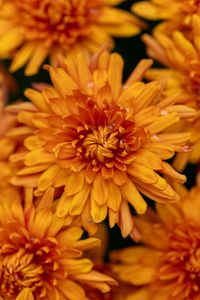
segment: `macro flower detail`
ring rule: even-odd
[[[53,199],[52,195],[52,190],[48,190],[37,207],[33,203],[33,196],[32,189],[29,188],[25,190],[25,195],[24,199],[17,200],[13,199],[5,199],[5,201],[0,203],[0,298],[9,300],[40,299],[90,300],[87,296],[87,285],[89,290],[94,289],[98,289],[104,293],[110,290],[109,285],[115,285],[116,283],[113,279],[108,276],[93,270],[93,263],[88,259],[83,257],[83,252],[99,245],[100,241],[94,238],[89,238],[84,240],[80,239],[83,232],[81,228],[73,226],[67,226],[67,219],[57,217],[55,213],[49,207]]]
[[[186,34],[190,34],[191,29],[192,15],[197,13],[199,16],[200,8],[200,4],[199,0],[151,0],[149,1],[141,1],[137,3],[133,4],[132,9],[133,12],[143,18],[149,20],[161,20],[162,22],[157,25],[154,29],[154,31],[161,31],[170,36],[175,30],[180,30]]]
[[[141,230],[143,246],[132,247],[113,252],[112,256],[114,263],[113,268],[118,275],[120,279],[137,287],[137,291],[128,296],[127,300],[136,300],[140,299],[147,300],[153,299],[156,300],[160,299],[171,300],[195,300],[199,299],[200,244],[199,227],[200,226],[199,217],[200,203],[199,205],[200,191],[196,186],[190,191],[184,191],[181,201],[177,204],[163,206],[157,203],[157,213],[151,210],[147,216],[143,217],[137,217],[136,222],[140,232]]]
[[[56,2],[53,0],[6,0],[2,0],[0,6],[1,29],[0,34],[0,58],[12,58],[12,63],[10,69],[13,72],[26,65],[25,72],[26,75],[32,75],[36,73],[45,59],[49,56],[52,63],[56,64],[58,55],[62,54],[64,55],[68,54],[73,56],[75,52],[83,51],[87,53],[95,52],[103,43],[108,42],[112,45],[112,40],[111,36],[125,37],[134,35],[139,33],[144,24],[130,13],[114,7],[114,5],[123,2],[119,0],[114,1],[106,0],[57,0]]]
[[[110,228],[116,224],[120,226],[123,236],[130,234],[136,235],[132,216],[129,208],[129,204],[140,214],[145,213],[147,205],[140,192],[154,200],[168,203],[178,200],[179,196],[160,174],[165,175],[182,184],[185,180],[185,176],[176,172],[165,160],[171,158],[176,151],[190,151],[186,144],[191,134],[186,133],[167,133],[166,129],[170,126],[179,122],[181,117],[193,117],[196,111],[183,105],[175,105],[177,96],[173,96],[160,101],[160,95],[164,87],[164,82],[153,82],[146,84],[140,81],[146,69],[152,64],[151,60],[142,60],[124,85],[122,81],[123,60],[117,53],[111,54],[103,49],[87,62],[82,55],[78,55],[76,60],[68,58],[62,61],[62,67],[58,68],[48,67],[50,72],[53,85],[41,91],[29,89],[24,93],[32,102],[29,110],[20,110],[20,105],[14,105],[13,110],[19,111],[18,121],[33,129],[33,134],[23,142],[27,150],[18,160],[25,165],[12,180],[12,184],[30,186],[34,188],[36,196],[40,196],[50,187],[55,188],[58,199],[57,215],[61,217],[66,215],[80,216],[84,227],[88,230],[89,225],[102,222],[108,214]],[[17,161],[15,154],[10,157]]]
[[[160,62],[168,68],[166,69],[152,69],[147,72],[147,78],[151,80],[156,80],[159,78],[167,79],[168,83],[164,93],[165,96],[169,96],[177,93],[181,93],[180,103],[183,103],[197,110],[196,118],[183,123],[182,126],[182,130],[191,132],[191,143],[194,147],[192,153],[178,154],[175,163],[177,170],[183,170],[188,161],[196,164],[200,159],[200,136],[199,132],[200,124],[199,116],[200,104],[199,89],[200,79],[200,58],[199,51],[200,49],[199,44],[200,16],[196,15],[193,15],[192,20],[192,35],[190,39],[186,38],[183,33],[179,31],[175,31],[170,39],[167,35],[158,32],[152,37],[144,34],[143,39],[147,46],[147,50],[150,56]]]

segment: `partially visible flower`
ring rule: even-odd
[[[110,291],[108,293],[104,294],[100,291],[92,289],[88,290],[88,294],[91,298],[93,300],[124,300],[126,296],[127,295],[131,293],[135,290],[135,288],[129,284],[125,283],[121,281],[119,283],[119,277],[118,279],[116,275],[112,270],[111,264],[109,262],[105,263],[105,256],[108,252],[109,233],[105,224],[106,223],[102,223],[98,226],[98,230],[95,236],[97,238],[101,240],[101,246],[99,247],[94,248],[86,252],[86,257],[87,257],[93,261],[95,270],[97,270],[113,278],[118,282],[118,286],[112,286]]]
[[[78,227],[67,227],[67,218],[58,218],[52,208],[53,192],[50,188],[40,200],[39,204],[36,207],[33,202],[33,192],[30,188],[25,190],[25,197],[22,196],[20,200],[12,199],[5,199],[5,201],[0,203],[0,298],[11,300],[38,299],[89,300],[86,289],[98,289],[104,293],[110,290],[109,285],[115,285],[116,283],[113,279],[108,276],[94,270],[92,261],[83,257],[83,253],[87,250],[99,245],[100,241],[94,238],[80,239],[83,233],[82,229]]]
[[[142,235],[142,240],[143,246],[130,247],[113,253],[112,257],[116,264],[113,268],[118,275],[120,279],[138,288],[138,290],[127,297],[126,300],[199,300],[199,293],[200,253],[200,222],[199,218],[200,210],[200,191],[196,186],[189,192],[184,190],[181,201],[177,204],[164,206],[160,204],[156,204],[156,212],[150,211],[147,217],[136,217],[136,223]]]
[[[17,187],[10,184],[10,180],[16,171],[15,165],[14,167],[13,164],[7,161],[0,161],[0,202],[5,200],[5,196],[6,198],[9,194],[9,201],[12,201],[12,199],[15,199],[20,197],[20,188]]]
[[[0,191],[1,189],[0,197],[0,201],[4,198],[6,194],[9,194],[10,198],[11,199],[19,197],[18,189],[10,184],[10,179],[16,171],[16,167],[8,161],[10,154],[14,152],[16,147],[16,140],[7,136],[8,131],[12,128],[15,128],[17,124],[16,116],[12,114],[5,111],[6,104],[8,100],[9,96],[10,88],[14,87],[14,82],[10,76],[4,70],[0,64]]]
[[[100,265],[104,265],[105,258],[108,251],[109,237],[109,233],[105,223],[100,223],[102,224],[99,224],[95,237],[102,241],[100,247],[97,247],[90,250],[86,252],[87,257],[91,259],[95,264],[96,266]]]
[[[135,35],[139,33],[144,24],[130,13],[114,7],[116,4],[120,4],[123,0],[63,0],[2,0],[0,3],[0,17],[1,21],[0,40],[0,58],[12,58],[12,63],[10,69],[13,72],[25,65],[25,75],[32,75],[36,73],[45,59],[49,56],[52,63],[56,63],[58,54],[71,55],[81,50],[87,53],[94,52],[104,43],[109,42],[112,46],[112,40],[111,36],[124,37]]]
[[[14,78],[7,70],[1,62],[0,63],[0,111],[2,110],[3,104],[4,102],[4,105],[8,103],[11,94],[16,92],[18,88],[18,87]]]
[[[15,146],[15,142],[7,136],[8,131],[12,128],[15,128],[17,123],[16,116],[12,114],[5,111],[5,105],[4,92],[0,87],[0,161],[4,161],[8,159],[9,155],[14,151]]]
[[[154,30],[163,32],[168,35],[170,35],[176,30],[180,30],[190,34],[192,14],[196,14],[200,15],[200,0],[151,0],[149,1],[141,1],[137,3],[133,4],[132,9],[133,12],[143,18],[150,20],[163,20],[160,24],[156,26]]]
[[[164,99],[160,102],[160,96],[164,88],[164,82],[153,82],[146,84],[140,81],[152,62],[151,60],[142,60],[124,85],[122,79],[123,61],[120,55],[102,50],[91,59],[88,63],[80,53],[76,59],[68,58],[62,61],[62,68],[49,67],[50,75],[54,85],[40,92],[29,88],[25,93],[32,102],[33,111],[22,110],[18,116],[18,121],[32,129],[33,135],[25,139],[26,155],[18,159],[25,165],[12,180],[12,184],[30,186],[35,187],[35,195],[42,195],[49,186],[59,190],[61,196],[58,202],[57,215],[61,217],[66,215],[80,216],[84,227],[89,231],[89,226],[95,223],[101,223],[108,215],[110,227],[113,227],[116,223],[120,226],[123,236],[130,234],[137,235],[130,210],[129,204],[140,214],[145,213],[147,205],[140,192],[154,200],[169,203],[179,199],[178,195],[160,174],[164,175],[182,183],[185,181],[185,176],[178,173],[165,161],[173,156],[176,152],[189,150],[186,143],[190,137],[190,133],[165,133],[166,128],[180,121],[181,117],[191,117],[195,115],[195,110],[181,105],[176,105],[177,95]],[[16,159],[15,155],[10,158]]]
[[[187,39],[182,32],[178,31],[174,32],[170,38],[163,34],[158,32],[152,37],[144,34],[143,38],[147,46],[147,49],[149,56],[157,60],[169,68],[167,69],[153,69],[147,72],[147,77],[151,80],[156,80],[162,78],[167,79],[168,83],[165,91],[164,92],[164,96],[169,96],[177,93],[181,94],[180,100],[182,104],[185,104],[197,110],[197,114],[196,118],[187,122],[182,125],[182,130],[186,130],[191,132],[191,144],[195,146],[191,153],[183,154],[179,154],[177,157],[176,166],[180,171],[184,168],[187,162],[197,163],[200,159],[200,92],[200,41],[199,37],[200,27],[200,16],[194,15],[192,18],[192,39]]]

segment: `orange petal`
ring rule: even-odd
[[[23,289],[17,297],[16,300],[34,300],[33,294],[32,293],[30,289],[28,288],[23,288]]]
[[[121,189],[122,193],[127,201],[136,209],[137,213],[141,214],[145,213],[147,206],[146,202],[144,200],[138,191],[135,186],[129,178],[127,182],[127,183],[122,186]]]

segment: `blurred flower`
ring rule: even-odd
[[[170,36],[175,30],[180,30],[185,33],[190,34],[192,14],[200,14],[200,4],[199,0],[151,0],[149,1],[141,1],[137,3],[133,4],[132,9],[133,12],[143,18],[149,20],[163,20],[160,24],[155,27],[154,31],[161,31]]]
[[[0,197],[0,201],[4,199],[5,195],[9,195],[9,199],[18,198],[19,196],[18,188],[15,187],[10,184],[10,179],[16,171],[16,167],[8,161],[10,154],[14,152],[16,147],[16,141],[13,139],[8,137],[7,134],[10,129],[17,127],[17,122],[16,115],[14,115],[5,111],[6,103],[8,101],[10,89],[15,86],[14,82],[10,76],[5,71],[0,64],[0,191],[1,189]]]
[[[120,282],[119,286],[112,287],[110,292],[108,293],[103,293],[97,290],[89,291],[89,296],[91,300],[125,300],[127,296],[133,293],[134,288],[129,284],[122,283]]]
[[[14,150],[15,146],[15,142],[7,136],[8,131],[12,128],[16,127],[17,122],[16,117],[16,116],[12,114],[5,111],[4,94],[4,93],[0,86],[0,161],[2,161],[7,160],[9,156]]]
[[[10,94],[16,92],[18,88],[16,83],[14,77],[9,74],[9,73],[2,63],[0,61],[0,114],[2,117],[2,112],[3,106],[9,102]]]
[[[199,116],[200,112],[200,95],[199,91],[200,79],[200,41],[199,37],[200,27],[200,16],[194,15],[192,19],[193,36],[192,40],[187,39],[180,31],[173,32],[172,39],[161,33],[157,33],[152,37],[145,34],[143,38],[147,46],[147,50],[149,55],[169,68],[167,69],[153,69],[147,72],[147,77],[151,80],[155,80],[163,78],[168,80],[167,88],[164,92],[165,97],[166,96],[174,95],[176,93],[180,93],[181,95],[180,99],[182,103],[187,105],[197,110],[197,117],[183,124],[181,130],[191,131],[191,144],[195,146],[191,153],[183,154],[178,154],[175,164],[176,168],[182,171],[187,163],[189,161],[193,163],[200,161],[200,120]]]
[[[199,218],[200,208],[200,190],[196,187],[189,191],[183,190],[181,201],[173,205],[166,205],[156,204],[157,213],[150,210],[148,215],[144,217],[137,217],[136,222],[142,234],[142,240],[143,246],[131,247],[114,252],[111,256],[114,260],[118,262],[114,268],[120,279],[137,287],[142,287],[138,291],[129,296],[126,300],[183,300],[195,300],[199,299],[199,283],[200,261],[200,222]]]
[[[86,257],[90,259],[94,264],[94,268],[98,271],[107,275],[113,278],[118,282],[118,286],[112,286],[110,291],[109,292],[104,294],[100,291],[92,289],[88,290],[88,294],[91,299],[96,300],[124,300],[126,295],[127,295],[131,293],[136,289],[131,285],[123,282],[118,279],[116,275],[112,270],[111,264],[109,262],[105,263],[105,257],[108,252],[109,242],[109,233],[106,227],[105,223],[101,223],[98,227],[97,233],[96,233],[95,237],[101,240],[101,246],[99,247],[93,248],[90,250],[86,252]]]
[[[111,36],[124,37],[131,36],[139,33],[144,24],[130,13],[113,7],[113,6],[122,2],[123,0],[48,0],[2,0],[0,4],[0,16],[1,20],[0,41],[0,58],[13,58],[10,70],[13,72],[27,64],[25,71],[25,75],[32,75],[36,73],[45,59],[49,56],[52,63],[56,63],[58,54],[73,54],[78,51],[82,50],[86,52],[95,52],[103,42],[108,42],[112,44]]]
[[[99,224],[95,237],[102,241],[100,247],[97,247],[87,251],[86,256],[89,258],[94,262],[96,266],[103,265],[104,265],[105,258],[108,251],[109,239],[109,233],[105,223],[103,222],[100,224]]]
[[[87,285],[89,289],[98,289],[102,292],[108,292],[110,289],[109,285],[114,285],[117,283],[108,276],[93,270],[93,263],[88,259],[82,257],[84,251],[99,245],[100,241],[94,238],[89,238],[84,240],[80,240],[83,233],[82,229],[78,227],[68,227],[66,218],[60,218],[48,207],[52,206],[53,192],[50,188],[41,199],[37,208],[33,203],[33,194],[32,189],[26,189],[24,198],[22,197],[19,201],[6,199],[0,205],[0,296],[4,299],[15,300],[34,299],[43,299],[90,300],[87,296]]]
[[[185,182],[185,176],[177,173],[169,164],[163,161],[172,157],[176,151],[188,151],[186,144],[191,134],[186,133],[165,133],[165,129],[174,124],[179,122],[181,116],[190,117],[195,113],[192,109],[181,105],[175,105],[176,97],[171,96],[160,102],[160,95],[164,87],[163,82],[153,82],[146,84],[141,82],[142,76],[152,63],[152,60],[142,60],[126,82],[122,84],[123,59],[116,53],[110,55],[107,51],[101,50],[88,63],[80,53],[76,60],[68,58],[62,62],[62,68],[49,67],[50,75],[54,86],[40,92],[32,89],[26,90],[25,94],[32,102],[33,111],[21,111],[18,116],[18,121],[33,129],[34,134],[26,139],[24,143],[28,153],[24,159],[25,166],[12,181],[13,184],[36,187],[35,195],[41,195],[49,187],[62,188],[63,192],[58,204],[57,215],[61,217],[67,215],[77,216],[81,215],[83,225],[88,231],[92,224],[102,222],[108,213],[110,228],[117,223],[120,227],[124,237],[129,234],[136,235],[132,217],[128,203],[140,214],[145,213],[147,205],[140,192],[154,200],[167,203],[177,201],[180,197],[159,174],[163,174],[170,178],[181,183]]]

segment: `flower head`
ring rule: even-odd
[[[199,297],[199,283],[200,261],[200,237],[199,233],[200,229],[199,215],[200,209],[200,190],[195,187],[189,192],[184,190],[181,201],[177,204],[164,206],[160,204],[156,204],[157,212],[150,211],[148,216],[143,218],[137,218],[136,222],[142,234],[142,238],[143,246],[131,247],[118,252],[114,252],[112,256],[114,260],[121,262],[113,268],[118,274],[120,279],[142,288],[127,298],[130,300],[142,299],[147,300],[153,299],[180,300],[197,300]]]
[[[171,38],[162,33],[156,33],[153,38],[145,34],[143,38],[147,46],[147,50],[150,56],[168,67],[168,69],[153,69],[147,72],[147,77],[151,80],[156,80],[159,78],[164,78],[168,80],[167,86],[164,92],[165,96],[174,95],[174,93],[181,93],[180,101],[185,104],[196,109],[197,110],[197,114],[196,118],[187,122],[182,125],[182,130],[191,131],[191,143],[194,147],[193,151],[184,155],[180,154],[177,157],[176,167],[180,170],[183,169],[188,161],[195,163],[200,160],[200,135],[199,131],[200,125],[200,121],[199,117],[200,107],[199,86],[200,82],[200,57],[199,53],[200,49],[199,39],[200,21],[200,16],[194,15],[192,18],[192,31],[193,29],[192,39],[186,38],[182,32],[178,31],[174,32]]]
[[[99,245],[99,240],[94,238],[80,240],[83,230],[78,227],[71,227],[67,226],[68,222],[66,218],[59,218],[47,205],[52,203],[53,197],[52,190],[48,190],[37,207],[33,203],[33,196],[32,189],[25,189],[25,197],[19,200],[11,199],[14,201],[5,198],[5,201],[0,203],[0,296],[4,299],[14,300],[35,299],[62,299],[70,300],[91,299],[87,297],[87,285],[91,289],[97,288],[103,292],[109,291],[109,285],[114,285],[116,282],[109,277],[93,270],[93,263],[88,259],[82,257],[85,250],[90,249]]]
[[[84,227],[88,229],[89,224],[102,222],[108,213],[111,228],[118,222],[124,237],[133,231],[133,222],[128,203],[140,214],[144,214],[147,205],[140,192],[155,200],[166,202],[175,201],[179,199],[177,194],[160,174],[165,174],[176,181],[185,182],[185,176],[177,173],[165,160],[173,156],[176,151],[188,151],[186,143],[190,135],[186,133],[166,133],[165,129],[175,123],[179,122],[181,115],[190,116],[194,114],[193,110],[184,106],[175,106],[176,95],[159,102],[160,95],[163,89],[163,82],[153,82],[146,84],[139,81],[148,67],[152,64],[151,60],[142,60],[124,85],[122,82],[122,74],[123,62],[121,57],[115,53],[110,55],[107,51],[102,50],[87,63],[82,55],[78,55],[76,60],[68,58],[64,60],[62,68],[49,67],[53,86],[40,92],[29,88],[25,93],[32,102],[32,111],[21,111],[18,116],[18,120],[33,129],[33,135],[25,139],[24,144],[27,150],[23,161],[24,167],[12,181],[13,184],[35,187],[35,195],[41,195],[50,186],[58,189],[61,193],[57,210],[57,215],[61,217],[66,215],[81,216]]]
[[[0,58],[13,58],[10,70],[14,71],[27,64],[25,71],[26,75],[31,75],[36,73],[44,60],[49,56],[52,63],[56,63],[58,54],[74,54],[74,52],[81,50],[88,52],[95,52],[103,42],[112,42],[111,35],[122,37],[134,35],[138,33],[143,25],[138,19],[131,14],[120,9],[113,7],[114,5],[122,2],[122,0],[116,0],[112,1],[108,0],[46,0],[2,0],[0,6],[0,15],[2,24],[0,35]]]
[[[151,0],[149,1],[141,1],[137,3],[133,4],[132,9],[133,12],[142,17],[149,20],[162,20],[161,24],[156,27],[156,31],[161,31],[170,36],[175,30],[179,30],[183,31],[188,34],[190,34],[191,27],[191,23],[192,15],[196,14],[200,15],[200,0]]]

